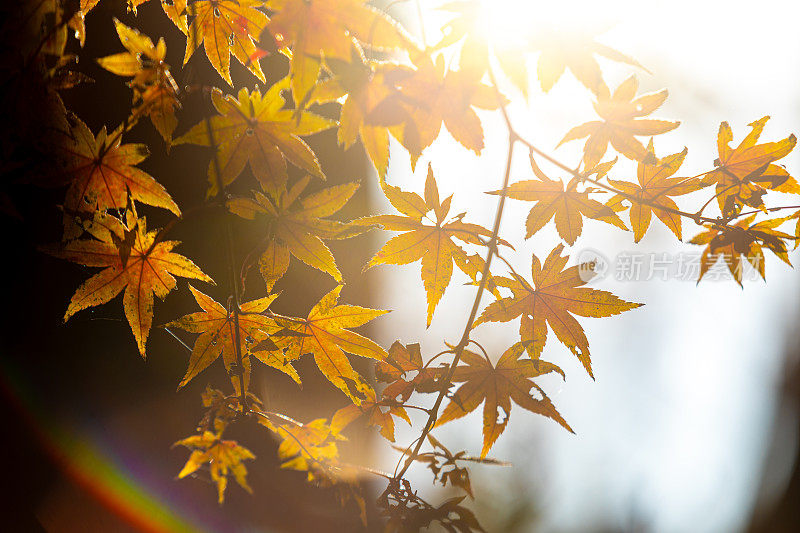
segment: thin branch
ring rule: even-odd
[[[429,416],[412,452],[401,469],[393,478],[398,479],[403,477],[413,462],[413,458],[417,456],[427,436],[433,428],[438,418],[438,411],[444,399],[464,349],[470,340],[470,333],[480,305],[483,293],[490,277],[489,269],[496,250],[499,237],[499,232],[508,191],[515,141],[520,139],[511,126],[502,96],[499,91],[495,77],[491,68],[489,68],[489,75],[508,129],[508,150],[503,180],[502,190],[496,211],[491,238],[479,286],[468,318],[460,340],[453,350],[454,356],[436,399],[430,411]]]
[[[229,216],[224,213],[226,238],[228,242],[228,266],[233,302],[232,309],[234,324],[234,348],[236,359],[235,373],[238,378],[240,389],[240,401],[243,414],[249,411],[245,384],[243,358],[241,350],[241,344],[239,324],[240,299],[237,276],[235,270],[235,257],[232,225]],[[214,138],[214,133],[211,122],[211,117],[207,105],[204,118],[209,144],[213,150],[212,163],[217,183],[217,191],[216,201],[224,209],[225,207],[225,190],[218,153],[218,146]],[[192,23],[192,30],[196,39],[196,27]],[[207,91],[205,95],[211,95]]]

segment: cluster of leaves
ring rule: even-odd
[[[637,61],[586,37],[534,35],[523,52],[496,48],[476,30],[479,1],[449,2],[442,8],[452,16],[437,44],[418,43],[394,19],[359,0],[162,0],[163,11],[186,38],[185,65],[200,46],[219,77],[203,86],[209,98],[207,116],[174,139],[182,96],[167,60],[167,46],[114,19],[123,50],[96,60],[104,69],[128,79],[133,105],[123,124],[94,133],[79,118],[63,110],[58,153],[62,163],[58,181],[65,186],[63,241],[41,247],[49,254],[100,270],[76,290],[63,317],[106,303],[124,290],[123,307],[139,351],[144,358],[156,300],[178,287],[176,276],[216,285],[195,263],[172,251],[180,243],[165,239],[174,225],[187,218],[161,183],[138,167],[149,155],[146,145],[122,143],[127,132],[147,116],[167,146],[197,145],[209,156],[206,205],[250,221],[264,232],[260,246],[244,258],[229,257],[230,271],[244,274],[219,281],[220,302],[193,286],[187,286],[201,309],[164,324],[196,335],[180,389],[220,359],[231,379],[230,393],[210,388],[203,395],[205,414],[198,433],[175,443],[192,450],[180,478],[208,470],[222,503],[230,476],[248,491],[245,462],[255,457],[246,447],[224,437],[227,428],[244,417],[254,418],[280,442],[278,452],[285,468],[305,472],[310,482],[335,487],[344,501],[355,501],[365,518],[365,500],[358,481],[365,472],[385,477],[388,486],[377,501],[388,531],[416,530],[437,521],[449,531],[483,530],[462,500],[474,496],[466,463],[499,463],[486,456],[509,422],[512,402],[572,430],[536,379],[547,374],[566,375],[560,367],[541,358],[550,330],[593,377],[588,338],[576,317],[610,317],[641,306],[588,286],[595,264],[572,265],[564,250],[580,237],[585,218],[629,231],[621,215],[627,213],[635,242],[644,238],[654,214],[681,241],[685,220],[705,227],[690,243],[704,246],[700,279],[717,260],[724,261],[740,285],[744,263],[751,262],[764,277],[764,248],[786,262],[800,235],[800,210],[780,218],[768,218],[777,208],[764,203],[768,192],[800,194],[800,185],[778,162],[794,148],[796,137],[758,144],[767,117],[759,119],[736,149],[728,123],[721,124],[715,168],[691,177],[677,177],[688,150],[657,158],[653,137],[676,129],[678,122],[648,118],[668,98],[665,90],[638,96],[638,79],[632,75],[612,91],[607,87],[595,55],[639,68]],[[419,345],[396,342],[387,350],[355,330],[388,312],[338,302],[345,281],[325,241],[349,238],[377,228],[395,233],[364,267],[420,263],[429,326],[457,267],[478,290],[461,338],[435,357],[424,358]],[[422,195],[387,183],[390,148],[407,152],[413,168],[444,128],[465,148],[479,154],[486,143],[476,108],[501,113],[509,132],[508,161],[501,188],[488,193],[500,198],[493,228],[465,221],[469,213],[450,214],[453,195],[442,198],[430,163]],[[571,129],[561,143],[587,137],[577,171],[542,151],[515,132],[506,108],[513,87],[530,96],[523,57],[538,53],[537,80],[549,92],[568,69],[589,91],[599,118]],[[285,414],[268,411],[249,388],[255,360],[302,383],[294,362],[311,355],[318,369],[351,402],[328,418],[302,423]],[[319,188],[325,166],[303,138],[333,127],[343,150],[359,141],[375,167],[383,193],[399,214],[376,214],[350,221],[332,220],[359,188],[358,182]],[[70,11],[58,0],[48,0],[35,13],[43,35],[30,60],[40,65],[58,103],[69,28],[83,45],[85,20],[99,0],[84,0]],[[339,450],[352,423],[374,426],[387,441],[395,441],[397,419],[414,426],[414,410],[425,414],[418,440],[398,450],[402,457],[393,475],[342,462]],[[528,239],[553,221],[560,240],[543,261],[532,254],[530,281],[515,271],[505,256],[516,248],[498,234],[506,198],[534,203],[523,226]],[[275,285],[290,267],[292,257],[330,276],[337,284],[302,318],[274,312]],[[483,446],[479,457],[450,451],[431,434],[433,429],[475,411],[483,403]],[[286,76],[265,90],[254,84],[232,95],[231,55],[264,84],[261,58],[274,53],[285,57]],[[519,319],[519,337],[495,361],[472,336],[477,325]],[[415,462],[428,467],[436,480],[466,493],[435,506],[422,499],[404,476]],[[136,209],[144,205],[171,212],[177,219],[160,229],[150,231]],[[617,159],[602,161],[609,150],[638,164],[636,180],[611,176]],[[528,152],[532,177],[512,182],[509,166],[519,147]],[[263,279],[262,297],[244,302],[244,275],[256,265]],[[674,199],[713,187],[714,195],[697,211],[682,210]],[[250,197],[231,196],[230,187],[249,168],[254,179]],[[354,356],[373,360],[379,386],[352,366]],[[341,105],[338,121],[323,117],[313,107],[334,101]],[[563,172],[566,179],[547,177],[537,160]],[[435,396],[430,408],[409,403],[425,394]],[[479,310],[484,291],[494,300]],[[716,198],[719,216],[706,214]],[[502,260],[506,270],[497,274],[495,258]],[[128,0],[132,11],[147,0]],[[797,220],[794,230],[778,229]]]

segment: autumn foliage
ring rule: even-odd
[[[440,43],[423,42],[382,11],[359,0],[161,0],[163,11],[186,41],[183,61],[209,61],[216,77],[179,84],[165,44],[115,19],[119,49],[95,60],[132,89],[131,107],[124,121],[94,131],[60,103],[59,91],[81,81],[66,50],[73,34],[83,46],[86,19],[99,2],[47,0],[34,9],[31,24],[40,28],[40,41],[28,58],[50,85],[49,95],[59,112],[56,152],[61,170],[52,181],[63,188],[63,240],[39,246],[44,253],[97,269],[66,303],[65,321],[88,308],[109,304],[119,293],[138,351],[144,359],[152,328],[186,332],[186,373],[176,386],[181,389],[213,365],[223,365],[231,380],[208,387],[202,397],[204,412],[197,433],[176,441],[190,453],[180,479],[208,472],[222,504],[230,479],[249,492],[246,468],[258,468],[253,453],[225,433],[244,419],[256,420],[267,438],[276,439],[282,467],[302,472],[311,483],[335,487],[345,503],[366,520],[364,476],[380,476],[386,485],[376,501],[385,531],[413,531],[437,522],[450,531],[483,531],[463,499],[473,496],[468,469],[471,463],[499,464],[487,455],[509,424],[513,404],[573,431],[536,378],[566,372],[541,356],[546,343],[564,345],[593,378],[590,344],[581,323],[587,318],[608,318],[642,306],[590,286],[595,264],[572,262],[569,253],[587,223],[603,222],[609,231],[632,232],[631,240],[641,242],[656,217],[681,241],[691,224],[703,227],[689,242],[702,248],[701,279],[718,260],[724,262],[739,285],[747,262],[763,277],[765,249],[787,262],[800,237],[800,210],[767,203],[777,193],[800,195],[800,185],[779,162],[796,146],[796,136],[759,142],[768,116],[755,121],[735,148],[732,126],[720,124],[713,168],[687,172],[681,167],[688,151],[659,155],[658,136],[677,129],[680,122],[652,117],[668,97],[667,89],[640,95],[638,77],[647,74],[635,59],[599,43],[594,36],[532,35],[524,51],[496,47],[475,30],[480,1],[449,2],[441,7],[449,17]],[[438,319],[437,307],[450,284],[466,282],[475,289],[474,301],[454,336],[435,348],[403,338],[386,348],[356,330],[389,312],[349,304],[339,298],[345,279],[327,243],[381,230],[390,236],[363,268],[417,263],[427,300],[426,324]],[[453,195],[439,190],[436,175],[447,161],[428,161],[424,189],[418,191],[387,173],[390,155],[407,151],[413,167],[445,129],[465,149],[480,154],[486,143],[477,108],[503,116],[509,138],[507,166],[474,185],[498,205],[491,228],[451,210]],[[598,117],[568,130],[561,144],[585,139],[581,159],[568,164],[519,135],[506,108],[511,98],[533,97],[528,78],[536,78],[543,91],[558,90],[558,80],[570,72],[584,85]],[[233,216],[249,221],[264,237],[257,248],[241,256],[221,241],[232,275],[214,281],[169,238],[173,228],[210,210],[224,211],[229,240]],[[350,403],[323,418],[304,422],[267,408],[249,387],[253,373],[276,370],[299,386],[304,378],[294,364],[306,357]],[[346,221],[338,215],[362,183],[325,184],[325,165],[305,140],[308,136],[334,128],[342,150],[359,144],[374,165],[377,183],[394,210]],[[185,176],[206,193],[203,206],[178,206],[165,186],[138,166],[150,155],[146,145],[125,142],[126,134],[140,121],[150,121],[169,150],[188,150],[209,160],[206,176]],[[394,442],[398,423],[413,425],[420,437],[397,445],[398,467],[389,473],[342,461],[339,451],[354,424],[370,426],[387,441]],[[272,302],[290,296],[292,287],[274,291],[294,260],[329,275],[333,286],[303,317],[278,314]],[[553,222],[560,240],[525,260],[531,272],[516,272],[508,260],[520,245],[502,237],[499,226],[508,200],[531,206],[526,219],[505,222],[523,228],[528,239]],[[477,456],[451,451],[433,435],[438,427],[481,408],[483,445]],[[428,468],[435,482],[454,486],[463,496],[432,503],[421,498],[406,476],[409,468]],[[488,353],[472,336],[473,329],[512,320],[518,333],[502,354]],[[197,304],[181,317],[160,316],[157,301],[175,290],[190,292]],[[598,58],[631,67],[635,72],[612,91],[604,81]],[[186,121],[178,114],[189,89],[205,95],[205,115]],[[284,57],[280,81],[267,87],[261,60],[268,56]],[[233,86],[231,57],[253,74],[247,86]],[[172,221],[160,228],[147,227],[145,210],[170,212]],[[529,160],[530,175],[511,178],[511,161],[518,156]],[[636,177],[616,172],[618,157],[637,162]],[[709,200],[697,211],[680,205],[687,194]],[[246,290],[243,283],[249,271],[259,271],[263,284]],[[338,119],[327,118],[318,109],[333,102],[339,109]],[[356,359],[372,361],[374,376],[357,371]],[[249,195],[233,194],[231,185],[248,179]],[[525,71],[525,56],[536,59],[534,72]],[[131,12],[148,0],[128,0]]]

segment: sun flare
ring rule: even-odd
[[[579,0],[555,2],[549,1],[507,0],[480,0],[479,16],[477,17],[478,29],[496,46],[503,48],[515,48],[524,47],[530,40],[531,36],[544,32],[576,34],[595,31],[609,25],[607,5],[588,0]]]

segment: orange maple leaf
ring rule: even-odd
[[[723,216],[729,216],[739,212],[743,204],[766,211],[762,197],[769,190],[787,193],[800,194],[800,185],[785,169],[772,163],[790,154],[796,144],[796,138],[793,134],[782,141],[756,144],[769,117],[766,116],[750,124],[751,131],[734,150],[729,145],[733,138],[732,130],[727,122],[721,123],[717,139],[719,158],[715,163],[717,167],[703,178],[703,183],[707,185],[716,184],[716,197]]]
[[[559,244],[547,257],[543,266],[534,254],[532,261],[532,285],[519,276],[514,278],[494,277],[495,283],[512,291],[513,296],[498,299],[487,306],[474,325],[492,321],[505,322],[521,316],[520,335],[531,357],[535,359],[540,355],[546,341],[548,324],[560,342],[569,348],[579,359],[588,373],[592,377],[589,343],[582,328],[572,314],[587,317],[606,317],[618,314],[644,305],[622,300],[609,292],[582,287],[594,276],[594,263],[585,263],[565,269],[569,256],[562,257],[563,245]]]
[[[118,131],[109,138],[104,127],[95,138],[88,126],[74,116],[70,135],[65,137],[61,152],[64,162],[64,171],[71,179],[64,202],[65,216],[65,239],[76,237],[80,234],[80,228],[71,223],[75,214],[84,212],[101,211],[112,208],[123,209],[128,205],[129,198],[150,205],[166,209],[180,216],[181,212],[164,187],[151,176],[135,166],[149,156],[149,150],[145,144],[121,144],[121,136]]]
[[[385,177],[389,161],[389,128],[410,120],[408,106],[404,104],[405,99],[396,84],[413,73],[409,67],[387,62],[366,61],[359,49],[354,47],[352,51],[353,56],[349,62],[330,58],[326,59],[326,63],[333,72],[333,76],[319,83],[313,90],[312,102],[321,103],[337,100],[343,98],[337,134],[338,143],[346,149],[354,144],[359,137],[380,178]]]
[[[204,311],[190,314],[169,323],[164,327],[177,327],[192,333],[200,333],[194,344],[189,360],[187,371],[177,388],[182,387],[221,356],[232,381],[237,388],[240,384],[233,374],[237,363],[235,342],[236,334],[236,324],[238,323],[239,352],[242,356],[243,364],[251,355],[263,363],[287,374],[299,384],[300,379],[296,371],[285,357],[278,346],[268,340],[269,336],[281,328],[270,318],[263,314],[278,294],[240,304],[240,310],[227,309],[211,298],[190,285],[190,289],[196,301]],[[243,372],[246,391],[249,380],[249,363]]]
[[[454,139],[478,155],[484,147],[483,131],[480,120],[472,107],[493,110],[505,104],[507,100],[498,94],[495,89],[480,82],[479,78],[469,71],[460,71],[446,70],[443,55],[438,55],[435,63],[426,57],[419,62],[417,70],[400,83],[400,90],[409,109],[410,119],[397,126],[393,126],[390,130],[410,153],[413,165],[422,153],[438,136],[443,123]]]
[[[787,242],[798,237],[776,230],[776,228],[793,217],[770,219],[755,223],[756,214],[754,214],[740,220],[730,227],[717,227],[710,225],[706,226],[707,231],[700,233],[690,240],[692,244],[707,245],[702,254],[698,283],[712,266],[720,260],[724,261],[736,282],[741,286],[744,267],[743,257],[757,270],[763,279],[765,279],[765,260],[763,249],[767,248],[783,261],[791,266],[788,254]]]
[[[677,128],[680,122],[641,118],[653,112],[663,104],[669,94],[666,89],[636,97],[638,82],[635,76],[629,76],[610,96],[607,89],[601,88],[594,106],[595,110],[603,120],[587,122],[570,130],[559,144],[589,136],[585,144],[583,162],[586,169],[597,165],[605,153],[609,143],[621,154],[632,160],[640,160],[647,155],[647,150],[634,136],[662,134]]]
[[[210,63],[228,84],[233,86],[230,74],[230,58],[231,54],[263,82],[267,81],[258,61],[251,58],[257,57],[256,43],[268,20],[267,16],[257,9],[264,6],[264,0],[199,0],[187,5],[187,14],[193,18],[188,26],[184,66],[202,42]]]
[[[652,138],[648,147],[649,155],[638,163],[637,174],[638,184],[619,180],[608,180],[611,185],[629,196],[616,195],[609,200],[609,205],[616,205],[626,200],[630,202],[630,218],[635,242],[640,242],[649,227],[653,212],[678,238],[682,239],[681,215],[668,209],[677,211],[678,207],[670,196],[686,195],[703,187],[699,178],[671,178],[678,171],[686,156],[687,150],[659,159],[654,155]]]
[[[455,368],[452,381],[455,383],[464,382],[450,397],[450,402],[440,415],[434,427],[464,416],[478,408],[484,402],[483,429],[484,440],[480,458],[485,457],[508,423],[511,409],[511,400],[525,409],[551,418],[572,433],[571,428],[559,413],[541,388],[531,379],[552,372],[563,374],[560,368],[553,364],[539,359],[519,359],[525,351],[524,343],[516,343],[503,354],[497,364],[493,365],[489,359],[467,350],[462,351],[461,360],[467,365],[460,365]],[[533,388],[542,396],[539,400],[530,394]]]
[[[154,295],[162,299],[177,286],[175,276],[201,280],[213,284],[212,279],[205,274],[189,259],[171,251],[178,245],[178,241],[156,241],[158,230],[147,232],[145,217],[137,218],[129,210],[126,223],[108,215],[98,215],[86,229],[95,239],[73,240],[61,246],[45,246],[42,251],[90,267],[104,268],[80,286],[72,297],[64,317],[65,321],[79,311],[108,302],[124,290],[123,304],[126,317],[134,334],[140,354],[145,358],[145,346],[152,323]]]
[[[552,219],[555,218],[556,229],[563,240],[572,246],[581,234],[584,216],[605,222],[624,230],[628,229],[611,208],[589,197],[589,193],[598,189],[585,187],[583,191],[576,190],[580,180],[575,178],[565,185],[561,180],[551,180],[540,170],[531,153],[530,163],[537,180],[527,180],[511,184],[507,191],[507,196],[513,199],[537,202],[531,209],[526,220],[526,238],[530,238]],[[502,191],[490,191],[488,194],[500,195]]]
[[[216,88],[212,94],[212,100],[220,115],[211,118],[211,133],[205,121],[201,121],[182,136],[175,140],[175,144],[197,144],[212,147],[211,138],[219,149],[217,156],[223,185],[228,185],[236,179],[248,163],[265,191],[276,194],[283,188],[287,179],[286,159],[314,176],[325,179],[315,154],[300,137],[312,134],[335,126],[334,122],[309,112],[300,112],[283,109],[285,101],[280,93],[287,88],[288,78],[273,85],[264,95],[257,88],[251,92],[244,88],[240,90],[237,99],[230,95],[225,96]],[[210,198],[218,193],[215,165],[213,159],[209,166]]]
[[[375,368],[376,378],[380,381],[388,384],[381,394],[385,398],[394,399],[398,397],[403,401],[407,400],[414,391],[426,393],[437,392],[439,388],[435,381],[442,373],[442,368],[429,368],[423,364],[419,344],[402,345],[399,341],[395,341],[389,349],[387,359],[376,364]],[[413,372],[417,374],[412,378],[408,375]]]
[[[380,427],[380,434],[389,441],[394,442],[395,438],[395,428],[393,416],[401,418],[411,425],[411,421],[405,409],[395,401],[385,398],[377,399],[374,390],[366,390],[364,399],[359,406],[352,404],[346,406],[336,411],[331,419],[331,429],[338,434],[345,429],[352,422],[362,417],[366,417],[368,425]]]
[[[339,285],[323,297],[311,310],[306,319],[279,317],[275,320],[293,334],[283,336],[279,342],[282,347],[286,346],[286,355],[291,359],[296,359],[306,354],[313,355],[317,366],[327,379],[346,394],[358,406],[371,388],[364,378],[353,369],[345,352],[382,361],[387,357],[386,351],[371,340],[348,329],[361,326],[370,321],[389,312],[350,305],[337,305],[337,301],[343,285]]]

